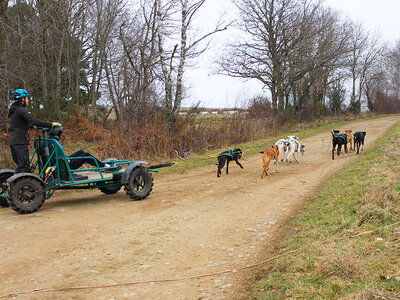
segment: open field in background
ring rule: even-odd
[[[351,166],[333,177],[324,187],[321,192],[310,199],[290,222],[275,236],[276,248],[265,255],[272,256],[298,249],[299,251],[265,265],[248,278],[250,299],[285,299],[289,298],[316,299],[400,299],[400,224],[384,229],[379,228],[400,222],[400,123],[398,123],[377,142],[375,147],[366,153]],[[351,238],[343,238],[374,230],[373,233]]]

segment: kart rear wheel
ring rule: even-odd
[[[44,191],[39,193],[33,194],[38,191],[44,189],[44,184],[38,179],[34,177],[27,176],[19,178],[12,182],[8,190],[8,203],[14,211],[22,214],[26,214],[35,212],[40,209],[43,204],[45,200],[46,192]]]
[[[120,185],[108,186],[104,186],[106,187],[99,188],[101,192],[103,192],[105,194],[114,194],[116,193],[121,189],[122,185],[121,183]]]
[[[151,174],[146,168],[142,167],[136,167],[129,176],[127,184],[125,186],[125,190],[128,196],[134,200],[140,200],[145,199],[149,195],[152,190],[153,186],[153,179]]]
[[[6,180],[10,177],[14,175],[14,173],[12,172],[8,172],[0,174],[0,194],[4,194],[5,193],[7,188],[6,184]],[[0,197],[0,206],[3,207],[9,207],[6,197]]]

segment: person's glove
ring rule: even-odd
[[[62,124],[58,122],[52,122],[52,128],[61,127],[62,127]]]

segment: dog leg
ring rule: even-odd
[[[243,167],[238,160],[238,159],[236,156],[235,161],[243,170]]]
[[[220,156],[219,158],[218,156],[218,166],[217,177],[220,177],[221,173],[222,175],[221,169],[224,167],[226,159],[224,156]]]
[[[294,158],[297,163],[300,164],[300,162],[296,156],[296,152],[294,152],[293,155]]]
[[[286,162],[290,162],[290,159],[293,153],[293,152],[294,151],[290,150],[287,155],[286,160]]]
[[[268,176],[268,173],[267,173],[269,169],[269,165],[271,160],[271,157],[267,156],[265,158],[264,171],[266,176]]]
[[[228,170],[229,162],[230,162],[227,158],[226,165],[226,174],[228,174]]]

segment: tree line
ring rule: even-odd
[[[400,40],[394,45],[385,44],[377,33],[370,33],[360,24],[342,16],[339,12],[324,5],[323,1],[301,0],[240,0],[234,1],[240,13],[240,22],[238,26],[242,32],[242,39],[236,41],[230,45],[221,64],[221,71],[232,76],[243,78],[256,79],[266,86],[270,92],[271,99],[263,102],[277,112],[292,110],[301,121],[322,113],[338,114],[346,109],[354,114],[360,114],[363,102],[369,111],[394,112],[398,107],[399,100]],[[256,104],[260,104],[264,99],[257,99]]]
[[[263,83],[271,96],[252,99],[277,114],[292,110],[301,121],[321,113],[339,113],[347,109],[356,114],[360,113],[363,102],[370,111],[392,112],[398,108],[400,57],[400,42],[394,45],[384,45],[377,34],[371,34],[359,24],[345,18],[319,1],[305,0],[238,0],[233,2],[239,12],[239,19],[235,22],[221,19],[209,32],[199,32],[193,23],[207,0],[14,0],[3,0],[0,4],[0,108],[2,129],[6,127],[11,91],[15,88],[25,88],[31,93],[32,109],[51,119],[65,119],[79,107],[94,120],[105,122],[113,110],[120,124],[145,124],[155,115],[162,116],[169,130],[173,130],[179,109],[187,95],[184,74],[190,61],[207,51],[212,36],[235,25],[241,32],[240,37],[226,46],[218,62],[220,73],[236,77],[256,79]],[[107,104],[107,110],[99,114],[99,104]],[[346,105],[346,97],[350,104]]]

